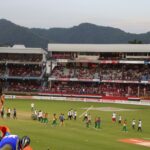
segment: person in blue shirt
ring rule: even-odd
[[[3,137],[0,142],[0,150],[25,150],[23,149],[30,145],[30,138],[27,136],[22,137],[21,139],[16,135],[8,135],[4,137]]]

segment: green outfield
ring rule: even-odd
[[[26,135],[30,136],[31,140],[31,144],[34,150],[51,150],[113,150],[146,150],[150,149],[147,147],[119,142],[120,139],[135,138],[150,140],[150,106],[136,106],[132,105],[110,104],[78,102],[54,101],[14,100],[6,100],[5,104],[5,108],[9,107],[13,109],[13,108],[17,108],[17,113],[18,119],[16,120],[4,118],[5,119],[0,119],[0,125],[7,125],[10,129],[12,134],[18,134],[21,138],[21,136]],[[58,118],[60,113],[64,113],[66,119],[69,108],[70,109],[78,110],[77,111],[78,116],[76,121],[72,120],[65,120],[65,123],[63,127],[60,126],[52,127],[51,122],[52,124],[52,117],[53,113],[56,113]],[[49,122],[47,125],[31,119],[31,109],[30,105],[33,101],[37,110],[41,110],[45,112],[48,112],[49,116]],[[127,119],[128,133],[122,132],[122,126],[117,123],[112,123],[111,119],[112,111],[109,111],[109,108],[115,108],[113,111],[117,108],[121,108],[125,110],[120,111],[116,111],[117,114],[121,114],[123,119]],[[101,110],[90,110],[89,112],[92,117],[92,125],[87,129],[85,124],[82,120],[83,117],[79,118],[79,117],[85,110],[92,106],[95,108],[105,108]],[[137,130],[132,130],[131,126],[131,122],[134,117],[136,120],[136,124],[139,119],[142,119],[142,124],[143,132],[137,132]],[[100,116],[102,120],[101,129],[94,129],[94,118]]]

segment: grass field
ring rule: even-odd
[[[34,150],[47,150],[48,148],[51,150],[110,150],[114,149],[115,150],[148,150],[149,148],[147,147],[130,144],[118,142],[119,139],[130,138],[135,138],[150,139],[150,106],[135,106],[131,105],[111,104],[92,103],[80,102],[53,101],[42,101],[20,100],[6,100],[5,104],[5,108],[9,107],[12,108],[16,107],[18,114],[18,119],[16,120],[4,118],[5,119],[0,119],[0,125],[7,125],[10,129],[12,134],[18,134],[20,137],[24,135],[29,135],[31,139],[31,144]],[[121,114],[123,118],[126,118],[128,123],[128,132],[126,133],[122,132],[122,126],[117,123],[112,123],[111,118],[113,112],[105,111],[91,110],[89,111],[92,117],[92,124],[88,129],[82,119],[78,117],[76,121],[72,120],[65,120],[65,124],[63,127],[59,126],[53,127],[51,126],[52,118],[53,113],[56,113],[58,118],[60,113],[64,113],[67,119],[67,113],[70,108],[76,109],[79,117],[85,110],[81,108],[87,108],[91,106],[96,107],[111,107],[129,109],[133,111],[121,111],[116,114]],[[50,121],[47,125],[41,123],[37,121],[31,120],[31,111],[30,106],[31,102],[35,102],[35,106],[38,110],[40,109],[49,113],[49,117]],[[141,133],[136,130],[132,130],[131,126],[131,122],[134,117],[137,121],[142,118],[143,128],[143,132]],[[94,118],[100,116],[102,120],[101,129],[94,129]]]

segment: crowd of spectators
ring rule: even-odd
[[[38,92],[42,89],[41,86],[41,81],[37,80],[21,80],[17,80],[18,77],[33,77],[42,77],[40,76],[43,75],[43,71],[45,70],[45,66],[41,65],[42,59],[43,59],[43,55],[41,54],[16,54],[10,53],[12,54],[5,53],[1,53],[0,56],[0,86],[2,86],[3,91],[10,92]],[[16,77],[16,80],[12,79],[12,78]]]
[[[94,95],[109,96],[146,96],[150,91],[150,87],[142,85],[138,86],[135,84],[129,84],[105,83],[101,83],[85,82],[67,82],[61,81],[63,82],[55,82],[53,83],[50,91],[53,93],[68,94],[90,94]]]
[[[133,64],[129,65],[113,64],[115,65],[105,64],[101,65],[95,64],[85,64],[87,65],[81,64],[74,65],[67,63],[69,64],[64,65],[60,64],[54,68],[51,74],[51,77],[62,78],[74,78],[91,79],[110,80],[118,80],[137,81],[145,81],[150,80],[150,69],[148,66],[144,65],[139,65]]]
[[[118,64],[120,65],[104,65],[100,66],[100,78],[103,80],[126,80],[133,81],[150,80],[150,68],[147,67],[149,66],[141,65],[122,65]]]
[[[30,77],[38,77],[42,74],[42,70],[41,66],[37,65],[9,65],[8,68],[9,76],[20,76],[25,77],[23,76]]]
[[[74,78],[91,80],[92,79],[100,79],[100,81],[104,80],[114,80],[137,81],[146,81],[150,80],[150,69],[149,65],[125,64],[109,64],[79,63],[66,63],[62,64],[57,64],[52,71],[50,77],[59,78]],[[46,91],[54,93],[71,94],[87,94],[107,96],[144,96],[150,92],[150,86],[146,85],[130,84],[108,83],[92,82],[69,82],[52,82],[51,87]],[[0,77],[6,73],[10,76],[22,77],[26,76],[27,77],[37,77],[41,76],[42,72],[42,66],[38,65],[20,65],[6,64],[8,65],[0,64]],[[22,92],[41,92],[47,89],[41,86],[41,81],[19,80],[8,80],[5,87],[7,91]],[[108,82],[104,81],[102,82]]]
[[[57,66],[53,69],[51,77],[66,78],[73,78],[74,76],[74,71],[73,67],[69,65],[65,66],[64,66],[58,65],[60,66]]]
[[[100,94],[98,90],[99,85],[97,84],[99,83],[87,83],[89,82],[85,83],[81,82],[82,83],[78,82],[56,82],[54,83],[53,83],[51,88],[51,92],[57,93],[72,94]]]
[[[41,83],[38,81],[23,80],[17,81],[19,80],[14,80],[10,81],[7,81],[7,86],[5,90],[10,92],[14,91],[12,92],[39,92],[41,88]]]
[[[52,56],[53,59],[73,59],[74,58],[74,54],[69,52],[66,53],[64,52],[60,53],[53,53]]]
[[[121,53],[100,53],[99,60],[119,60],[124,59],[124,55]]]
[[[95,79],[99,78],[99,75],[98,68],[89,66],[85,66],[81,64],[76,65],[78,66],[73,66],[73,64],[69,63],[65,65],[60,64],[54,68],[51,74],[51,77],[62,78],[73,78],[88,79]]]
[[[5,73],[5,66],[4,65],[0,65],[0,77],[4,75]]]
[[[23,77],[40,77],[42,73],[43,69],[44,68],[40,65],[20,65],[14,64],[16,65],[12,64],[10,66],[10,64],[6,66],[7,65],[2,65],[1,63],[0,68],[0,77],[4,77],[6,74],[9,78],[10,76]]]
[[[59,78],[63,78],[94,79],[100,79],[100,81],[107,80],[114,80],[135,81],[146,81],[150,80],[150,68],[148,65],[124,64],[91,64],[77,63],[75,64],[67,63],[65,64],[58,64],[53,70],[51,74],[51,77]],[[101,83],[103,84],[98,83],[86,82],[66,82],[62,81],[64,82],[54,82],[52,85],[51,92],[58,93],[69,94],[98,94],[106,96],[144,96],[148,93],[150,92],[150,87],[145,85],[128,84],[106,83]]]
[[[42,60],[42,54],[33,54],[35,55],[29,54],[11,54],[4,53],[0,54],[0,61],[13,61],[28,62],[41,62]]]
[[[79,55],[90,56],[90,55],[92,56],[93,52],[92,55],[89,51],[88,53],[84,52],[84,54],[78,53],[80,54],[78,54],[75,52],[56,52],[58,53],[53,52],[52,54],[52,58],[55,59],[73,59],[78,58],[78,55],[81,56]],[[120,53],[109,53],[111,54],[105,53],[95,53],[94,55],[99,57],[99,60],[115,60],[124,59],[124,55]]]
[[[140,53],[118,53],[120,52],[116,53],[118,52],[112,53],[102,52],[98,53],[100,52],[93,52],[95,53],[91,52],[52,52],[52,54],[50,58],[57,59],[74,59],[78,58],[77,59],[81,57],[79,56],[86,56],[83,58],[87,58],[88,60],[88,58],[93,56],[97,56],[97,59],[95,60],[112,60],[110,61],[117,60],[140,60],[144,58],[145,60],[149,60],[149,57],[146,57],[150,54]],[[140,57],[141,56],[143,57]]]

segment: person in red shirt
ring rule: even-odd
[[[2,138],[5,136],[10,135],[10,129],[6,126],[0,126],[0,130],[2,133]]]

